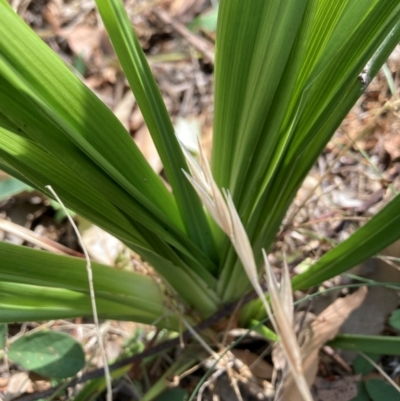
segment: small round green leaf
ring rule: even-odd
[[[59,332],[49,331],[42,331],[31,334],[25,335],[11,344],[8,354],[9,358],[24,368],[35,372],[45,377],[52,378],[67,378],[73,376],[81,370],[84,365],[85,361],[84,353],[82,347],[74,338],[67,334]]]
[[[393,312],[389,320],[390,325],[395,329],[400,331],[400,309],[398,309]]]
[[[396,401],[400,401],[400,393],[390,384],[382,380],[378,379],[371,379],[365,383],[366,389],[369,395],[373,401],[380,401],[385,400]]]
[[[375,368],[368,360],[361,355],[359,354],[356,358],[353,363],[353,368],[355,373],[364,376],[368,374],[374,370]],[[377,354],[368,353],[367,356],[375,362],[379,360],[380,356],[381,355]]]
[[[371,401],[371,400],[367,392],[365,387],[365,383],[362,381],[361,381],[357,383],[357,396],[351,399],[350,401]]]

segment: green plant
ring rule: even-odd
[[[103,318],[130,319],[179,331],[181,316],[204,318],[217,311],[224,303],[237,300],[250,290],[250,283],[229,239],[211,219],[183,171],[189,172],[184,155],[150,69],[120,0],[97,0],[96,4],[161,158],[172,192],[168,191],[159,177],[155,174],[114,115],[15,14],[5,0],[0,0],[0,168],[34,188],[52,197],[44,186],[51,185],[69,208],[117,237],[151,264],[163,279],[166,287],[161,287],[150,278],[139,274],[116,271],[93,263],[94,283],[99,314]],[[229,191],[250,240],[257,264],[262,264],[262,247],[268,251],[299,186],[344,117],[377,72],[400,39],[400,4],[391,0],[286,0],[222,0],[219,7],[215,77],[215,114],[211,168],[217,185]],[[84,261],[0,243],[0,322],[61,318],[92,315]],[[351,237],[326,254],[306,271],[293,279],[294,289],[308,288],[345,271],[376,253],[400,237],[400,197],[396,196],[390,203]],[[265,317],[265,311],[258,300],[241,310],[240,321],[244,327]]]

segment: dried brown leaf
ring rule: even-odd
[[[259,355],[253,353],[247,350],[232,349],[233,355],[245,364],[249,370],[255,377],[266,380],[270,380],[272,376],[273,371],[274,367],[262,359]]]
[[[75,55],[82,55],[86,61],[89,59],[99,47],[101,36],[101,31],[97,28],[92,27],[85,25],[77,25],[72,30],[66,29],[59,30],[59,34],[65,37],[67,41],[69,46]]]

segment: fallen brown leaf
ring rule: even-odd
[[[233,355],[246,365],[246,366],[255,377],[266,380],[270,380],[272,376],[273,368],[270,364],[263,360],[260,356],[253,353],[247,350],[234,349],[232,351]]]
[[[102,34],[100,30],[86,25],[79,25],[70,30],[65,29],[59,30],[59,34],[65,37],[67,41],[69,46],[74,54],[83,56],[85,60],[88,60],[99,47],[101,36]]]
[[[386,134],[384,137],[383,146],[386,151],[390,156],[393,161],[398,161],[400,158],[400,135],[396,132],[391,132],[393,133]]]
[[[360,374],[355,376],[348,376],[337,379],[339,380],[329,381],[318,377],[315,382],[313,388],[313,393],[315,401],[349,401],[357,396],[357,382],[360,381]]]

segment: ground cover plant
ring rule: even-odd
[[[113,45],[140,107],[163,163],[171,192],[149,166],[116,118],[20,20],[5,1],[1,1],[0,78],[0,166],[4,170],[51,197],[45,186],[51,184],[68,207],[114,235],[149,262],[164,280],[165,287],[140,274],[115,271],[93,263],[99,317],[132,320],[178,331],[183,317],[193,324],[212,315],[227,303],[238,300],[252,289],[237,248],[215,222],[218,218],[212,211],[221,199],[211,187],[211,178],[192,184],[183,172],[195,174],[195,164],[190,169],[147,63],[120,2],[98,0],[97,4]],[[229,191],[233,205],[228,220],[237,212],[248,236],[259,273],[263,271],[262,249],[269,250],[299,186],[334,131],[398,42],[400,37],[399,6],[390,1],[332,2],[321,1],[228,1],[221,2],[218,22],[215,85],[215,116],[211,171],[217,188]],[[2,291],[0,298],[1,321],[7,322],[90,316],[92,311],[83,261],[0,243]],[[292,280],[293,289],[306,289],[345,271],[374,254],[400,237],[399,196],[351,237]],[[252,321],[265,319],[266,313],[261,301],[254,301],[240,311],[240,326],[249,327]]]

